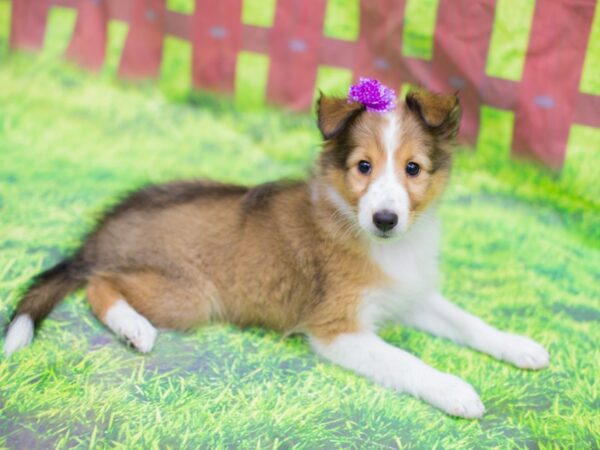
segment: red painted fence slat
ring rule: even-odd
[[[575,121],[576,123],[593,127],[600,128],[600,96],[581,93],[579,93],[576,104]]]
[[[13,0],[12,5],[10,44],[10,48],[21,50],[36,51],[42,49],[44,40],[48,11],[50,4],[48,0]]]
[[[251,52],[267,54],[269,50],[269,41],[270,29],[262,27],[249,25],[244,25],[242,32],[242,43],[243,49]]]
[[[399,92],[401,81],[407,78],[402,59],[402,36],[405,5],[405,0],[362,0],[360,14],[360,32],[356,50],[356,57],[354,67],[355,80],[360,76],[375,78]]]
[[[166,10],[165,15],[165,33],[183,40],[191,41],[192,31],[191,33],[192,25],[192,17],[188,15],[173,11]]]
[[[49,0],[49,2],[52,6],[56,6],[76,9],[79,5],[79,1],[77,0]]]
[[[89,70],[98,71],[102,68],[104,62],[106,50],[107,28],[107,22],[108,18],[105,3],[98,1],[83,1],[78,4],[78,14],[74,32],[65,54],[67,58],[73,60]]]
[[[481,94],[483,102],[486,104],[499,109],[513,110],[516,104],[517,94],[517,82],[488,76],[484,78],[481,89]]]
[[[155,78],[159,74],[162,57],[164,30],[164,23],[165,5],[164,0],[135,0],[130,21],[129,32],[125,43],[119,68],[119,76],[126,78]]]
[[[305,110],[310,108],[312,102],[318,64],[318,46],[322,37],[326,0],[321,0],[278,0],[274,23],[270,36],[270,56],[269,77],[267,89],[267,98],[273,103],[286,106],[294,110]]]
[[[354,69],[354,64],[355,42],[323,37],[322,36],[318,61],[321,64],[350,69]]]
[[[241,46],[242,25],[241,20],[241,0],[197,0],[195,12],[192,17],[193,73],[192,79],[194,87],[200,87],[220,92],[229,93],[233,92],[235,83],[235,75],[237,56]]]
[[[476,143],[480,119],[481,90],[485,77],[485,68],[488,50],[492,32],[495,6],[495,0],[439,0],[438,19],[434,37],[434,56],[432,64],[432,89],[443,92],[460,91],[459,97],[463,111],[460,136],[469,143]]]
[[[128,22],[131,20],[133,11],[137,0],[93,0],[96,1],[106,1],[108,9],[109,17],[112,19],[124,21]],[[84,0],[78,0],[81,1],[86,1]]]
[[[515,127],[513,143],[513,151],[519,154],[532,156],[555,168],[560,167],[563,163],[569,131],[574,118],[580,80],[595,7],[594,2],[577,0],[537,0],[535,8],[529,46],[522,79],[519,85],[518,101],[515,113]]]

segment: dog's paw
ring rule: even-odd
[[[544,347],[531,339],[520,335],[506,333],[502,339],[502,347],[499,353],[499,358],[511,363],[520,368],[536,370],[544,368],[549,365],[549,353]]]
[[[146,318],[138,313],[123,300],[118,300],[108,311],[105,319],[108,327],[142,353],[146,353],[152,350],[157,336],[157,330]]]
[[[127,328],[123,332],[123,337],[140,352],[147,353],[151,351],[154,345],[157,335],[157,330],[152,326],[148,320],[141,316],[129,323]]]
[[[475,390],[470,384],[452,374],[440,373],[430,382],[427,390],[421,393],[421,397],[429,403],[450,415],[470,419],[479,418],[483,416],[485,408],[479,396]]]

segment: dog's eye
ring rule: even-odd
[[[361,160],[358,164],[358,169],[360,173],[364,174],[368,174],[370,173],[372,168],[371,163],[367,162],[369,161]]]
[[[417,176],[420,171],[420,165],[416,163],[411,161],[409,162],[408,162],[405,168],[406,173],[410,176]]]

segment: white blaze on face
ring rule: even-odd
[[[400,143],[400,134],[401,130],[398,116],[393,112],[387,115],[382,132],[382,142],[385,152],[385,166],[377,169],[377,178],[372,181],[367,191],[360,200],[358,206],[358,216],[361,227],[371,233],[380,234],[373,222],[373,214],[385,210],[395,213],[398,217],[398,224],[387,235],[396,235],[406,230],[408,224],[409,210],[409,197],[396,172],[395,155]]]

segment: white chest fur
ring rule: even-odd
[[[413,305],[437,290],[439,240],[439,223],[433,211],[420,217],[400,240],[391,243],[383,242],[371,243],[370,255],[373,262],[379,266],[391,281],[386,286],[375,286],[369,289],[364,293],[362,306],[360,314],[360,321],[366,328],[375,328],[382,323],[395,318],[410,311]]]

